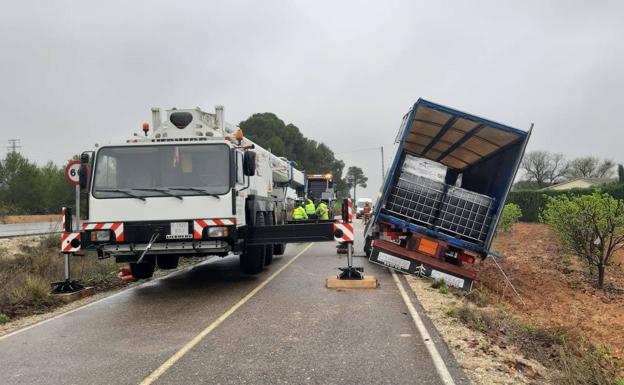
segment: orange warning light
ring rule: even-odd
[[[237,140],[237,141],[241,142],[244,136],[243,131],[239,128],[235,133],[235,137]]]

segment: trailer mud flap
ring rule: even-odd
[[[449,286],[460,288],[467,291],[471,290],[474,278],[454,273],[438,266],[433,266],[423,261],[417,260],[383,248],[373,246],[369,259],[369,261],[395,270],[420,276],[425,276],[446,281]]]

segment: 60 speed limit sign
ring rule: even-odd
[[[65,169],[65,176],[69,183],[74,185],[78,185],[79,183],[79,171],[81,164],[80,160],[74,160],[69,162]]]

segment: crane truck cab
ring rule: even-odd
[[[247,139],[239,128],[225,122],[223,107],[217,106],[214,113],[203,112],[200,108],[167,110],[164,121],[159,108],[152,108],[152,130],[144,123],[144,135],[136,135],[123,143],[102,146],[91,152],[84,152],[81,157],[81,185],[87,194],[87,219],[82,225],[82,249],[96,251],[99,258],[114,257],[117,262],[128,262],[133,276],[138,279],[151,277],[156,266],[166,269],[176,268],[180,257],[239,254],[242,272],[256,274],[272,261],[273,255],[284,253],[285,244],[249,244],[244,241],[249,228],[284,223],[287,188],[305,185],[303,173],[286,160],[278,157]]]

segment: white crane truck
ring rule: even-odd
[[[151,278],[156,267],[169,270],[178,266],[179,257],[239,254],[242,272],[255,275],[272,262],[273,255],[283,254],[287,242],[333,241],[336,229],[332,221],[295,224],[287,224],[285,206],[287,189],[304,186],[304,173],[294,168],[288,160],[278,157],[244,137],[240,129],[224,121],[223,106],[217,106],[213,114],[198,109],[167,109],[164,122],[159,108],[152,108],[152,131],[146,122],[143,126],[144,136],[136,135],[122,144],[101,146],[92,152],[83,152],[81,158],[80,185],[87,193],[87,220],[83,222],[80,237],[80,250],[97,252],[99,258],[115,257],[117,262],[127,262],[134,279]]]

